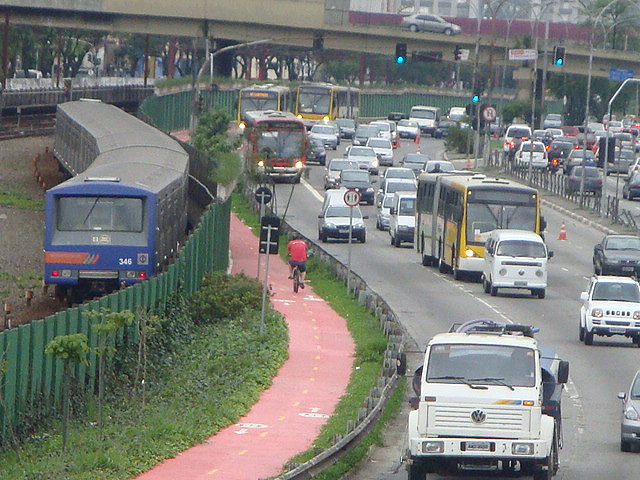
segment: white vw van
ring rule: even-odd
[[[482,276],[484,291],[495,297],[499,288],[508,288],[527,289],[540,298],[545,298],[547,283],[547,260],[553,256],[553,252],[549,252],[541,236],[531,231],[508,229],[490,231],[485,247],[485,255],[484,268]]]
[[[409,116],[409,120],[414,121],[418,124],[422,133],[433,135],[438,126],[440,119],[440,108],[431,106],[422,106],[418,105],[411,108]]]

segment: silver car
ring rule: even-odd
[[[406,28],[407,28],[414,32],[421,31],[426,31],[430,32],[443,33],[447,35],[461,34],[461,27],[448,21],[437,15],[425,14],[414,14],[404,17],[403,17],[401,25]]]
[[[633,380],[629,388],[628,392],[622,392],[618,393],[618,398],[622,399],[622,409],[621,430],[620,449],[624,452],[630,452],[634,446],[640,446],[640,370],[635,375]]]
[[[324,186],[325,190],[335,188],[339,188],[339,184],[340,172],[345,169],[359,169],[357,162],[343,159],[332,159],[325,170],[324,179]]]
[[[312,139],[316,139],[321,140],[326,148],[331,148],[335,151],[340,143],[339,136],[339,131],[337,127],[333,125],[325,124],[317,124],[312,126],[309,135]]]
[[[379,171],[379,162],[378,157],[372,147],[362,146],[352,146],[347,148],[344,156],[348,159],[357,162],[360,169],[367,169],[372,175],[377,175]]]
[[[379,230],[388,230],[390,225],[390,209],[393,203],[394,196],[393,192],[385,195],[381,203],[377,204],[376,228]]]

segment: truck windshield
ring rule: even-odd
[[[465,344],[439,344],[431,347],[427,364],[426,381],[432,383],[460,383],[460,379],[464,379],[476,385],[501,385],[509,387],[533,387],[536,381],[535,372],[535,353],[533,349],[522,347],[499,345]]]

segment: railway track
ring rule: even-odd
[[[0,141],[5,140],[30,136],[41,136],[53,134],[55,127],[55,113],[32,113],[34,114],[4,116],[0,118]]]

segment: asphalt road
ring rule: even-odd
[[[434,268],[422,266],[410,243],[400,248],[391,247],[389,234],[375,229],[375,207],[362,206],[363,214],[368,215],[366,244],[352,244],[352,269],[367,281],[371,288],[382,295],[398,316],[414,344],[411,359],[415,367],[429,338],[448,329],[453,322],[461,322],[477,318],[507,319],[516,323],[532,324],[540,328],[537,338],[555,350],[562,358],[571,361],[570,378],[563,400],[564,447],[560,454],[561,468],[556,478],[569,480],[614,479],[625,480],[639,478],[640,458],[638,454],[620,452],[619,443],[620,400],[616,398],[617,393],[626,389],[634,373],[640,366],[640,351],[625,337],[596,338],[593,346],[587,347],[578,340],[579,296],[592,272],[591,258],[593,246],[604,234],[552,208],[542,208],[548,224],[546,237],[549,248],[556,253],[549,266],[549,284],[546,298],[542,299],[522,294],[499,293],[496,298],[485,294],[480,283],[454,280],[451,275],[441,274]],[[309,179],[297,185],[279,184],[276,189],[276,207],[280,216],[286,212],[286,220],[309,238],[318,241],[317,219],[323,194],[321,166],[311,166]],[[398,453],[402,451],[403,432],[390,432],[388,452],[353,477],[360,479],[404,479],[407,475],[401,467],[396,474]],[[333,241],[320,246],[346,263],[348,255],[348,244],[343,241]],[[443,151],[443,141],[423,138],[419,148],[436,159]],[[418,146],[405,141],[395,156],[396,163],[406,151],[415,151]],[[562,221],[566,223],[567,241],[557,241]],[[329,152],[328,157],[341,156],[345,145],[344,141],[337,152]],[[543,200],[553,200],[552,196],[543,195]]]

